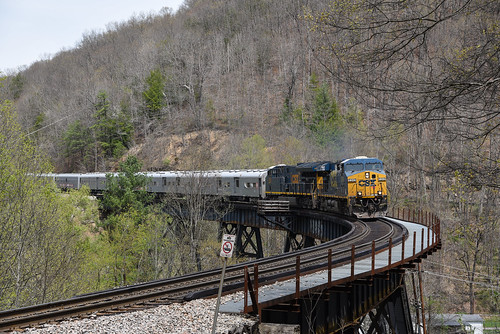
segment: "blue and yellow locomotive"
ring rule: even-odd
[[[296,166],[278,165],[268,170],[266,181],[266,197],[284,199],[289,200],[292,206],[310,208],[336,212],[348,215],[354,215],[360,218],[369,218],[383,216],[387,213],[387,196],[386,175],[383,169],[383,163],[379,159],[364,157],[351,158],[334,163],[327,161],[297,164]]]

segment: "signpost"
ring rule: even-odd
[[[220,302],[224,278],[227,262],[227,258],[231,258],[234,250],[234,244],[236,239],[236,235],[224,234],[222,240],[220,255],[224,259],[221,278],[219,287],[217,300],[212,329],[212,334],[215,334],[217,322],[218,313],[219,313]]]
[[[224,234],[223,237],[221,248],[220,256],[223,257],[227,258],[231,258],[233,253],[234,248],[234,244],[236,237],[235,235]]]

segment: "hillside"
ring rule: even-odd
[[[143,169],[194,169],[266,167],[275,164],[319,160],[335,160],[357,155],[376,156],[384,161],[390,178],[391,204],[398,207],[419,208],[439,213],[446,226],[447,250],[440,260],[470,272],[486,272],[488,277],[500,275],[499,217],[500,161],[500,4],[496,1],[403,1],[387,2],[296,0],[216,0],[212,1],[190,0],[175,15],[169,12],[137,17],[112,25],[104,32],[93,32],[84,36],[76,48],[62,51],[19,72],[5,76],[0,96],[12,101],[20,122],[40,151],[48,155],[57,172],[86,172],[115,170],[127,156],[137,156],[143,163]],[[451,296],[441,286],[452,284],[438,280],[430,294],[459,310],[473,310],[478,298],[483,310],[498,311],[499,296],[486,288],[474,288],[475,276],[469,274],[461,286],[465,293]]]
[[[159,138],[185,134],[193,131],[216,130],[234,134],[229,154],[237,154],[237,145],[245,138],[258,134],[264,138],[267,145],[271,146],[296,136],[308,146],[315,144],[301,124],[283,125],[282,116],[286,99],[303,110],[304,117],[310,117],[315,91],[319,85],[325,84],[329,86],[331,81],[315,61],[306,45],[309,31],[300,18],[302,11],[302,3],[258,2],[193,2],[174,16],[168,12],[161,15],[131,18],[128,22],[117,24],[104,33],[91,33],[85,36],[76,49],[60,52],[50,60],[38,62],[15,77],[10,89],[22,122],[27,129],[37,130],[36,139],[41,147],[50,155],[58,171],[79,171],[108,170],[113,164],[113,159],[125,152],[103,152],[102,146],[97,153],[91,142],[75,145],[63,139],[72,125],[79,124],[78,132],[72,137],[84,137],[82,129],[94,128],[92,135],[99,142],[96,110],[106,105],[106,117],[131,124],[134,129],[130,140],[119,139],[126,149],[139,144],[147,148]],[[325,145],[309,158],[335,158],[330,145]],[[152,98],[158,106],[148,107],[143,94],[149,89],[154,94],[161,85],[161,94]],[[160,75],[152,86],[148,82],[156,74]],[[220,162],[211,159],[211,165],[227,164],[224,160]],[[334,148],[336,155],[344,154],[343,148]],[[333,88],[328,88],[329,98],[333,98]],[[18,82],[18,90],[13,89],[14,82]],[[316,83],[309,79],[316,75]],[[122,127],[115,132],[126,132]],[[152,159],[165,160],[166,156]],[[81,161],[77,164],[71,163],[76,159]]]

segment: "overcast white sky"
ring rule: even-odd
[[[29,65],[38,60],[45,59],[63,49],[73,48],[81,40],[84,33],[94,30],[99,31],[105,30],[108,23],[125,21],[134,15],[142,13],[157,13],[164,7],[172,8],[175,12],[183,2],[182,0],[32,0],[0,0],[0,71],[4,73],[8,70],[16,69],[20,66]]]

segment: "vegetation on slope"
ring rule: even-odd
[[[458,268],[466,271],[455,282],[438,277],[426,295],[449,311],[499,310],[498,278],[500,274],[499,213],[500,147],[499,132],[500,38],[498,1],[379,1],[253,0],[207,1],[191,0],[175,15],[167,11],[111,25],[106,32],[93,32],[84,36],[78,47],[6,76],[0,91],[3,114],[15,108],[24,133],[28,133],[33,147],[47,155],[57,171],[107,171],[118,168],[132,154],[144,162],[143,169],[256,168],[274,164],[318,160],[335,160],[355,155],[377,156],[384,161],[389,175],[392,206],[424,209],[438,213],[444,223],[445,251],[433,257],[438,266],[428,268],[439,275],[450,275]],[[145,237],[154,230],[166,231],[169,219],[152,210],[145,217],[131,210],[115,214],[96,224],[119,226],[113,230],[92,231],[96,247],[109,246],[94,268],[103,279],[95,287],[108,286],[103,281],[127,282],[181,272],[173,263],[157,266],[159,260],[152,261],[152,249],[168,252],[169,247],[183,245],[178,236],[173,243]],[[113,266],[103,266],[107,259],[115,261]],[[197,262],[195,249],[187,252]]]

